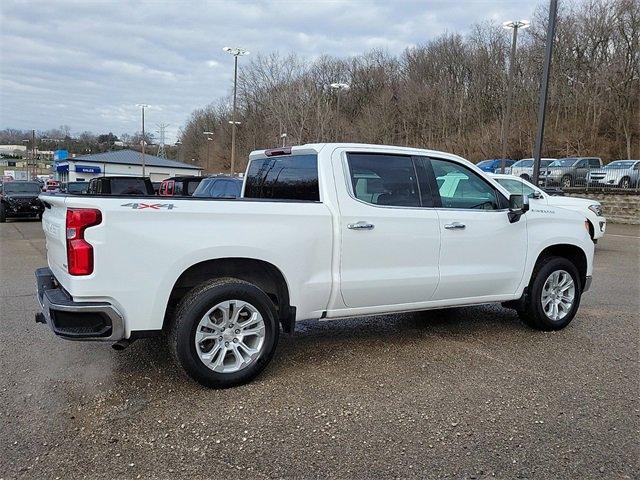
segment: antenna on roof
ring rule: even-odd
[[[166,158],[165,143],[165,134],[166,128],[170,124],[162,123],[157,125],[158,129],[157,131],[159,134],[159,141],[157,153],[157,157]]]

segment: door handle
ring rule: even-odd
[[[370,230],[374,228],[374,226],[375,225],[361,221],[356,223],[347,225],[347,228],[354,230]]]
[[[446,229],[454,230],[459,229],[465,229],[466,227],[466,225],[462,223],[458,222],[452,222],[454,223],[447,224],[443,227]]]

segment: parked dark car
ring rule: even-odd
[[[193,194],[194,197],[207,198],[238,198],[241,193],[243,181],[239,178],[226,176],[215,176],[213,177],[208,177],[203,179]]]
[[[37,196],[41,193],[41,186],[39,182],[33,181],[12,181],[0,184],[0,223],[5,223],[7,218],[16,217],[26,217],[30,216],[40,218],[44,210],[44,206]]]
[[[196,176],[177,176],[162,181],[159,193],[160,196],[192,196],[193,194],[204,177]]]
[[[86,194],[88,190],[89,186],[89,182],[82,182],[78,181],[76,182],[69,182],[64,186],[63,191],[64,193],[75,194]]]
[[[493,173],[501,173],[502,159],[490,159],[481,161],[476,164],[477,167],[486,172]],[[517,161],[509,159],[505,159],[505,169],[511,166]],[[510,169],[504,172],[506,173],[510,173]]]
[[[104,177],[94,178],[90,180],[87,193],[90,195],[131,195],[154,196],[154,191],[153,186],[149,178],[144,177],[111,176],[113,177]]]

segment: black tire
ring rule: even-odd
[[[5,223],[6,221],[6,208],[4,204],[0,203],[0,223]]]
[[[573,179],[571,175],[564,175],[561,180],[561,186],[565,188],[572,187],[573,185]]]
[[[247,383],[263,371],[273,357],[279,339],[279,325],[274,304],[264,292],[253,284],[234,278],[219,278],[207,281],[192,289],[182,300],[178,306],[175,316],[168,333],[169,344],[177,361],[191,378],[207,388],[229,388]],[[254,359],[245,367],[235,372],[228,373],[216,372],[205,365],[196,352],[195,337],[199,322],[208,311],[219,303],[230,300],[241,300],[249,303],[256,308],[263,318],[265,329],[265,337],[258,357]]]
[[[630,178],[626,177],[623,177],[619,183],[619,187],[625,189],[627,189],[631,187],[631,185]]]
[[[582,284],[580,280],[578,271],[574,264],[567,259],[562,257],[550,256],[539,260],[534,270],[531,281],[529,285],[529,294],[526,302],[522,309],[517,312],[524,323],[533,328],[538,330],[549,331],[559,330],[565,328],[573,319],[579,307],[582,290]],[[571,308],[564,317],[558,320],[552,320],[544,311],[542,304],[542,291],[546,281],[552,273],[560,270],[564,270],[570,274],[574,283],[575,291],[573,304]]]

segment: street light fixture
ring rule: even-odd
[[[512,90],[513,78],[515,67],[515,60],[518,30],[528,28],[531,23],[527,20],[503,21],[503,28],[508,30],[513,29],[508,78],[506,106],[506,110],[502,125],[501,132],[502,153],[501,160],[501,173],[505,174],[506,161],[507,139],[507,130],[510,120],[512,105]]]
[[[231,174],[234,174],[235,160],[235,147],[236,127],[238,123],[236,121],[237,88],[237,79],[238,57],[247,55],[251,52],[238,47],[223,47],[223,51],[224,51],[234,56],[234,77],[232,122],[230,122],[232,125],[232,139],[231,162]]]
[[[145,109],[150,106],[146,104],[137,104],[136,106],[141,108],[141,116],[142,130],[141,153],[142,175],[145,178],[145,172],[146,168],[145,161],[145,145],[146,141],[145,132]]]

